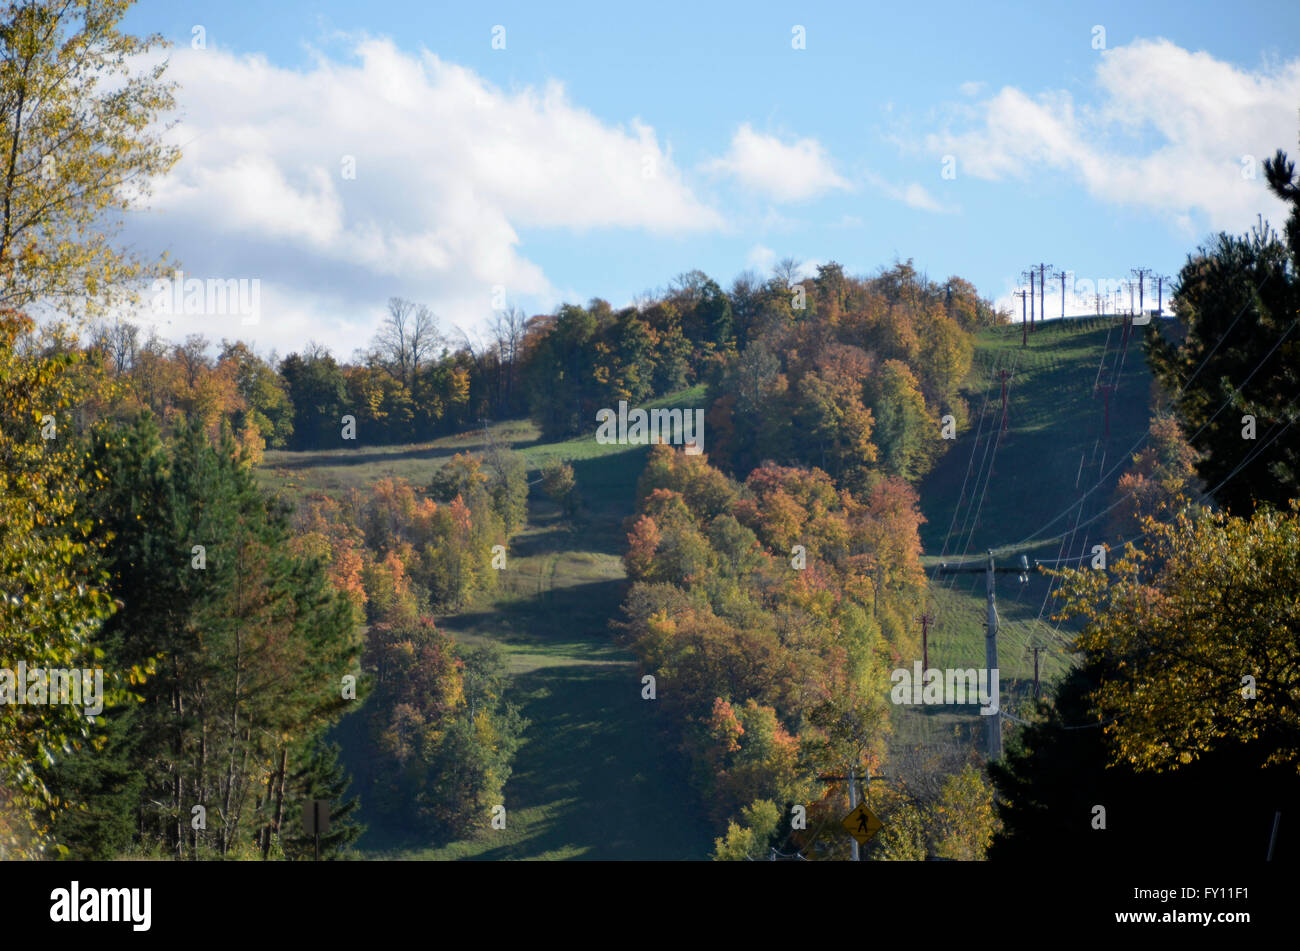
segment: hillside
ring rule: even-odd
[[[699,859],[712,849],[710,830],[681,811],[690,796],[678,756],[659,741],[654,708],[640,699],[640,685],[631,655],[614,647],[607,622],[617,614],[623,591],[622,520],[633,513],[635,484],[644,464],[646,446],[599,445],[590,437],[542,444],[532,423],[511,420],[493,427],[494,435],[525,455],[532,480],[545,462],[558,458],[573,465],[584,507],[571,525],[546,500],[531,499],[528,526],[512,540],[508,564],[495,595],[469,612],[437,618],[437,623],[467,643],[497,642],[507,649],[515,701],[530,724],[506,790],[507,829],[436,848],[412,843],[407,829],[385,829],[362,809],[370,828],[359,844],[365,856],[416,859]],[[470,433],[418,445],[309,453],[268,453],[261,474],[265,486],[281,485],[291,495],[312,491],[340,493],[391,474],[424,485],[436,467],[456,453],[482,448],[481,434]],[[346,755],[366,742],[356,718],[344,720],[336,733]],[[657,406],[695,405],[704,396],[700,387],[646,405]]]
[[[921,529],[931,581],[930,665],[946,667],[983,667],[986,612],[984,574],[941,573],[938,564],[978,561],[990,547],[997,553],[1011,548],[1045,562],[1088,554],[1107,525],[1105,514],[1115,486],[1151,422],[1152,379],[1141,354],[1141,336],[1153,327],[1135,327],[1125,349],[1122,317],[1087,317],[1041,322],[1025,348],[1018,324],[979,333],[974,363],[964,391],[971,410],[970,424],[920,486],[921,506],[928,522]],[[1056,609],[1049,577],[1033,572],[1025,585],[1013,574],[998,575],[999,656],[1005,710],[1032,696],[1035,646],[1039,648],[1040,679],[1047,684],[1067,666],[1064,632],[1049,620]],[[958,726],[979,731],[978,714],[948,708],[907,707],[896,721],[896,747],[933,741],[938,734]],[[1009,371],[1007,431],[997,438],[1001,422],[1001,370]],[[1107,439],[1105,397],[1094,388],[1098,381],[1112,384]]]
[[[412,843],[404,830],[372,826],[360,844],[363,854],[407,858],[704,858],[713,846],[708,827],[683,815],[680,804],[691,801],[677,753],[662,748],[652,707],[641,700],[632,658],[612,645],[608,621],[616,616],[623,589],[624,519],[631,514],[646,448],[599,444],[589,438],[543,443],[532,423],[515,420],[493,425],[494,435],[525,455],[532,480],[545,461],[557,458],[573,464],[584,508],[572,525],[544,500],[531,499],[528,525],[513,541],[508,567],[494,596],[467,613],[437,618],[439,624],[467,643],[495,641],[507,649],[516,702],[531,722],[507,789],[508,829],[435,848]],[[1049,559],[1085,552],[1105,520],[1088,521],[1105,507],[1129,451],[1145,431],[1150,415],[1150,377],[1141,359],[1138,328],[1125,353],[1118,319],[1087,318],[1042,324],[1023,351],[1018,326],[982,331],[964,392],[971,407],[971,422],[921,486],[926,562],[957,561],[1034,536],[1034,557]],[[425,485],[434,469],[458,452],[482,448],[482,434],[471,432],[422,444],[314,452],[268,452],[260,472],[262,483],[293,496],[310,490],[337,494],[391,474]],[[1049,624],[1048,579],[1038,574],[1022,586],[1013,574],[999,577],[1000,656],[1005,709],[1032,693],[1033,646],[1048,648],[1039,658],[1045,684],[1066,667],[1063,639]],[[935,575],[932,579],[930,661],[935,666],[983,666],[985,605],[982,575]],[[980,721],[972,708],[905,707],[895,714],[893,750],[948,747],[958,755],[980,741]],[[998,370],[1011,370],[1007,433],[994,440],[1001,418]],[[1107,441],[1103,401],[1092,389],[1097,379],[1116,381]],[[346,753],[366,740],[347,719],[337,731]],[[697,387],[649,405],[697,405],[704,393]],[[1093,487],[1081,510],[1051,521]]]

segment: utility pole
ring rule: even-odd
[[[1152,268],[1134,268],[1130,271],[1137,278],[1139,311],[1143,313],[1144,301],[1143,292],[1147,275],[1152,273]]]
[[[998,620],[995,599],[995,566],[993,552],[988,549],[986,582],[987,596],[986,669],[991,683],[992,671],[999,669],[997,646]],[[989,760],[999,760],[1002,754],[1001,733],[1001,705],[999,696],[998,703],[998,711],[990,716],[986,731]]]
[[[1045,648],[1041,647],[1032,647],[1034,658],[1034,697],[1036,706],[1039,702],[1040,697],[1039,676],[1039,653]]]
[[[1029,329],[1032,333],[1034,322],[1035,312],[1034,308],[1035,306],[1034,285],[1035,275],[1032,267],[1028,271],[1022,272],[1022,276],[1028,276],[1029,282],[1029,300],[1030,304],[1029,319]]]
[[[1098,383],[1096,389],[1104,395],[1105,403],[1105,439],[1109,441],[1109,401],[1111,393],[1116,389],[1115,384],[1107,383]]]
[[[857,808],[857,794],[855,774],[855,770],[851,764],[847,771],[849,791],[850,807],[850,812]],[[860,847],[855,837],[851,841],[851,860],[855,862],[860,861]]]
[[[851,763],[847,768],[847,776],[822,776],[816,777],[822,782],[836,782],[847,781],[849,786],[850,811],[856,809],[858,804],[856,769]],[[866,801],[870,782],[884,780],[889,777],[883,776],[871,776],[869,767],[863,766],[863,801]],[[851,842],[851,861],[860,861],[859,845],[855,837]]]
[[[987,598],[986,665],[991,681],[992,673],[998,670],[997,640],[998,624],[995,596],[995,577],[997,573],[1027,574],[1027,561],[1023,555],[1021,565],[1014,567],[1000,567],[995,565],[993,550],[988,548],[986,565],[968,564],[949,567],[946,563],[940,563],[939,570],[961,573],[985,572],[986,576]],[[987,754],[990,760],[1000,759],[1002,754],[1001,735],[1001,705],[999,696],[997,712],[987,715],[986,734]]]
[[[1022,304],[1022,347],[1027,346],[1027,333],[1028,325],[1026,321],[1025,304],[1026,297],[1029,292],[1023,289],[1013,292],[1013,297],[1020,297]]]
[[[923,647],[923,672],[929,670],[928,657],[928,626],[933,620],[933,616],[925,611],[918,619],[922,625]]]
[[[1161,314],[1163,313],[1162,295],[1163,284],[1171,280],[1168,276],[1160,275],[1154,275],[1154,279],[1157,281],[1158,295],[1158,305],[1157,312]]]
[[[1062,321],[1065,317],[1066,284],[1067,272],[1064,268],[1054,272],[1054,276],[1059,277],[1061,284],[1061,315]]]
[[[1046,318],[1045,289],[1046,271],[1053,266],[1045,263],[1041,263],[1036,266],[1039,272],[1039,287],[1041,306],[1040,311],[1044,321]],[[1031,327],[1031,333],[1033,328]]]
[[[1001,381],[1002,417],[1001,432],[1005,433],[1007,429],[1008,381],[1012,374],[1007,369],[1002,369],[999,374]]]

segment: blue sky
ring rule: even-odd
[[[834,259],[860,274],[908,257],[933,278],[963,275],[985,295],[1007,303],[1024,267],[1041,260],[1070,270],[1074,280],[1117,281],[1137,264],[1174,275],[1191,250],[1217,230],[1244,231],[1262,214],[1280,225],[1280,206],[1267,195],[1257,163],[1279,146],[1295,153],[1300,125],[1300,4],[1259,2],[1243,13],[1220,4],[1026,4],[977,9],[975,4],[587,4],[181,3],[146,0],[128,15],[130,29],[166,35],[182,115],[174,135],[186,155],[126,236],[141,249],[168,249],[191,277],[260,280],[262,307],[255,327],[213,315],[156,319],[163,333],[242,337],[285,354],[313,337],[345,357],[368,340],[392,294],[430,303],[446,328],[481,329],[502,297],[532,313],[599,295],[620,306],[695,267],[726,285],[747,267],[763,272],[784,256],[812,265]],[[498,25],[506,48],[492,48]]]

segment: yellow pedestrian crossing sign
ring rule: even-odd
[[[848,814],[842,821],[843,827],[862,845],[869,841],[884,825],[879,819],[864,803],[859,805]]]

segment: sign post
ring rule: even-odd
[[[305,835],[314,836],[315,850],[315,860],[320,861],[320,836],[329,832],[330,824],[330,800],[306,800],[303,806],[303,826]]]
[[[879,832],[883,825],[880,819],[863,802],[855,807],[842,821],[842,825],[856,841],[859,846],[864,845]]]

